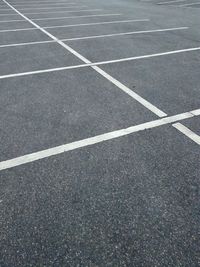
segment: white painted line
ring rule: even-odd
[[[40,41],[32,42],[22,43],[10,44],[4,45],[0,45],[0,48],[13,47],[21,46],[34,45],[39,44],[52,43],[57,41],[51,40],[47,40],[45,41]]]
[[[157,3],[157,5],[162,5],[174,3],[183,2],[188,1],[186,0],[176,0],[172,1],[168,1],[162,2]]]
[[[199,145],[200,145],[200,136],[195,133],[192,131],[187,127],[180,123],[176,123],[172,125],[174,126],[173,127],[180,131],[182,133],[190,139]]]
[[[28,4],[18,4],[12,5],[16,8],[24,7],[30,7],[30,9],[33,5],[33,7],[36,6],[45,6],[43,7],[53,6],[72,5],[72,6],[74,5],[78,5],[78,3],[68,3],[70,2],[64,3],[66,2],[58,3],[49,3],[51,4],[46,3],[42,3],[38,2],[40,3],[35,4],[37,3],[31,4],[26,3]]]
[[[51,18],[53,17],[42,18],[32,19],[34,21],[38,21],[42,20],[40,21],[51,20],[55,20],[77,18],[84,18],[97,17],[116,16],[120,16],[123,14],[117,13],[119,14],[115,13],[116,14],[112,13],[110,13],[112,14],[101,14],[89,15],[73,16],[55,17]],[[20,20],[14,20],[0,21],[0,23],[11,22],[18,22],[27,21],[23,19],[18,19]]]
[[[126,128],[106,133],[92,137],[81,140],[66,144],[51,148],[40,151],[11,159],[0,162],[0,170],[4,170],[36,161],[42,159],[61,154],[70,151],[97,144],[110,140],[129,135],[140,131],[144,131],[150,129],[172,123],[193,117],[195,116],[189,112],[185,112],[187,113],[182,113],[177,115],[155,120]],[[200,140],[195,140],[199,142],[200,145]]]
[[[200,114],[200,109],[195,110],[191,111],[192,114],[196,116],[199,116]]]
[[[0,21],[0,23],[7,23],[18,22],[22,22],[27,20],[22,19],[24,20],[21,19],[19,20],[4,20]],[[17,16],[18,16],[18,15],[17,14]]]
[[[38,7],[34,8],[36,7],[31,8],[33,7],[29,8],[23,8],[19,9],[19,11],[30,10],[35,10],[40,9],[38,10],[47,9],[54,9],[56,11],[58,9],[76,9],[77,7],[77,9],[81,8],[85,8],[88,6],[76,6],[78,7],[74,6],[69,6],[71,7]]]
[[[33,12],[29,13],[23,13],[26,15],[32,15],[47,14],[62,13],[71,13],[86,12],[91,12],[98,11],[102,11],[102,9],[89,9],[85,10],[85,9],[83,10],[68,11],[55,11],[47,12],[43,12],[31,13]]]
[[[55,4],[55,1],[31,1],[29,2],[15,2],[18,4],[13,3],[13,7],[16,7],[16,5],[26,5],[30,4],[30,5],[34,4],[32,5],[41,4]],[[71,3],[71,0],[70,2],[64,1],[60,1],[56,2],[56,4],[65,3]],[[78,3],[79,2],[75,3],[78,4]]]
[[[90,39],[103,38],[119,36],[131,35],[140,34],[151,33],[164,32],[171,31],[184,30],[189,28],[187,27],[178,27],[180,28],[175,28],[161,29],[151,30],[135,31],[131,32],[117,33],[112,34],[98,35],[93,36],[79,37],[64,39],[61,40],[63,41],[70,41],[83,40]]]
[[[32,19],[34,21],[38,21],[43,20],[41,21],[48,20],[55,20],[64,19],[79,18],[84,18],[97,17],[116,16],[120,16],[123,14],[117,13],[112,13],[114,14],[110,13],[112,14],[101,14],[87,15],[75,16],[55,17],[51,18],[53,17],[42,18]]]
[[[139,34],[152,33],[162,32],[169,31],[184,30],[189,28],[187,27],[181,27],[177,28],[173,28],[161,29],[151,30],[137,31],[131,32],[119,33],[103,35],[91,36],[81,37],[71,38],[61,39],[61,41],[73,41],[89,39],[98,38],[104,38],[116,36],[131,35]],[[38,44],[57,42],[53,40],[49,40],[47,41],[40,41],[34,42],[18,43],[14,44],[0,45],[0,48],[11,47],[20,46],[24,46]]]
[[[196,5],[200,5],[200,2],[195,2],[197,3],[191,3],[180,5],[178,6],[180,7],[184,7]]]
[[[140,22],[145,22],[150,20],[148,19],[135,19],[133,20],[126,20],[116,21],[100,22],[90,23],[74,24],[63,25],[51,26],[43,27],[43,29],[47,29],[62,28],[72,27],[89,26],[97,25],[114,24],[123,23]]]
[[[51,26],[43,27],[43,29],[47,29],[62,28],[74,27],[87,26],[100,25],[122,23],[139,22],[143,22],[150,21],[147,19],[139,19],[135,20],[130,20],[116,21],[100,22],[91,23],[75,24],[61,25]],[[0,31],[1,32],[8,32],[25,31],[34,30],[38,30],[38,28],[36,29],[35,27],[32,27],[28,28],[13,29],[1,30]]]
[[[56,68],[46,69],[34,71],[18,73],[2,75],[1,74],[0,79],[4,79],[32,75],[46,73],[54,72],[58,71],[75,69],[79,68],[88,67],[93,67],[96,71],[97,66],[110,64],[124,62],[137,60],[144,59],[152,58],[161,56],[165,56],[175,54],[183,53],[187,52],[191,52],[200,50],[200,47],[196,47],[198,48],[191,48],[187,49],[177,50],[166,52],[161,53],[151,54],[140,56],[131,57],[127,58],[124,58],[113,60],[99,62],[95,62],[93,63],[86,59],[83,61],[88,63],[77,65],[60,67]],[[47,43],[52,42],[54,41],[42,41],[43,44],[43,42]],[[59,40],[59,42],[64,42],[60,40]],[[40,43],[42,42],[38,42],[36,43]],[[105,76],[102,74],[101,72],[102,76]],[[100,70],[98,71],[102,72]]]
[[[90,10],[86,9],[88,10],[83,10],[67,11],[63,11],[47,12],[31,13],[26,13],[26,15],[32,15],[47,14],[62,13],[72,13],[87,12],[102,11],[102,9],[88,9]],[[9,16],[7,15],[12,16],[20,16],[17,14],[0,14],[0,16]]]

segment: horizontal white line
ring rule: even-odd
[[[200,2],[195,2],[197,3],[191,3],[180,5],[178,6],[180,7],[184,7],[196,5],[200,5]]]
[[[169,55],[182,53],[187,52],[191,52],[200,50],[200,47],[196,47],[198,48],[191,48],[179,50],[176,50],[167,52],[152,54],[145,55],[119,59],[114,60],[106,61],[91,63],[82,64],[78,65],[61,67],[48,69],[39,70],[26,72],[10,74],[2,75],[1,74],[0,79],[4,79],[16,77],[20,77],[25,76],[38,74],[47,73],[65,70],[76,69],[80,68],[97,66],[110,64],[124,62],[136,60],[152,58],[156,57]]]
[[[40,3],[28,4],[29,3],[25,4],[16,4],[12,6],[16,8],[25,7],[23,6],[30,7],[31,9],[32,5],[35,6],[42,6],[46,7],[51,6],[66,5],[76,5],[79,3],[69,3],[71,2],[64,3],[66,2],[58,3],[49,3],[51,4],[46,3],[42,3],[38,2]]]
[[[43,27],[43,29],[48,29],[61,28],[76,27],[85,26],[100,25],[111,24],[122,23],[137,22],[141,22],[150,21],[147,19],[138,19],[136,20],[128,20],[116,21],[100,22],[91,23],[75,24],[61,25],[53,26]],[[8,32],[25,31],[34,30],[38,30],[38,29],[34,27],[30,27],[30,28],[11,29],[4,30],[0,30],[0,32]]]
[[[51,18],[51,17],[46,18],[42,18],[32,19],[33,21],[48,20],[55,20],[64,19],[79,18],[84,18],[97,17],[112,16],[120,16],[123,14],[117,13],[112,13],[114,14],[110,13],[112,14],[101,14],[87,15],[75,16],[59,17],[55,17]]]
[[[98,11],[102,11],[102,9],[89,9],[85,10],[84,8],[84,10],[80,10],[68,11],[58,11],[44,12],[40,12],[34,13],[30,12],[32,13],[27,12],[29,13],[24,13],[24,15],[32,15],[45,14],[64,13],[73,13],[77,12],[75,13],[81,12],[85,12]]]
[[[17,2],[16,1],[17,5],[21,5],[36,4],[55,4],[55,1],[33,1],[29,2]],[[71,3],[71,0],[70,2],[64,1],[60,1],[56,2],[57,4],[60,3]],[[17,6],[13,4],[13,7]]]
[[[62,9],[74,9],[78,8],[76,9],[81,8],[85,8],[88,6],[71,6],[69,7],[35,7],[37,8],[33,7],[29,8],[25,8],[21,9],[23,8],[20,9],[18,8],[19,11],[28,10],[35,10],[40,9],[38,10],[47,9],[55,9],[53,10]]]
[[[188,29],[188,27],[178,27],[180,28],[175,28],[159,29],[151,30],[137,31],[121,33],[117,33],[104,35],[90,36],[83,37],[79,37],[71,38],[61,39],[61,41],[73,41],[89,39],[98,38],[103,38],[116,36],[131,35],[139,34],[152,33],[163,32],[168,31],[172,31]],[[2,45],[0,45],[0,48],[10,47],[21,46],[31,45],[38,44],[57,42],[54,40],[49,40],[47,41],[41,41],[33,42],[21,43]]]
[[[23,22],[24,21],[25,22],[27,20],[21,19],[17,20],[4,20],[0,21],[0,23],[6,23],[19,22]]]
[[[34,15],[45,14],[64,13],[71,13],[86,12],[101,11],[103,10],[101,9],[91,9],[87,10],[80,10],[76,11],[78,10],[74,11],[63,11],[47,12],[31,13],[27,13],[24,15]],[[7,15],[12,16],[19,16],[19,14],[0,14],[0,16],[9,16]]]
[[[9,32],[25,31],[35,30],[39,30],[36,28],[32,27],[30,28],[26,28],[14,29],[0,30],[0,33]]]
[[[91,39],[100,38],[113,37],[118,36],[131,35],[140,34],[151,33],[164,32],[171,31],[184,30],[189,28],[187,27],[181,27],[177,28],[171,28],[163,29],[151,30],[135,31],[131,32],[117,33],[112,34],[98,35],[94,36],[80,37],[64,39],[61,40],[63,41],[73,41],[80,40]]]
[[[187,127],[180,123],[176,123],[172,125],[174,126],[173,127],[180,131],[182,133],[190,139],[199,145],[200,145],[200,136],[195,133],[192,131]]]
[[[51,148],[40,151],[11,159],[0,162],[0,170],[3,170],[11,168],[32,162],[42,159],[61,154],[70,151],[97,144],[103,142],[117,138],[132,134],[133,133],[150,129],[164,125],[169,124],[189,118],[194,117],[193,113],[187,112],[183,113],[173,116],[171,116],[144,123],[126,128],[106,133],[92,137],[81,140],[66,144]]]
[[[157,3],[157,5],[162,5],[174,3],[188,1],[186,0],[173,0],[175,1],[171,1],[161,2]]]
[[[65,19],[78,18],[83,18],[98,17],[115,16],[119,16],[123,15],[118,13],[112,14],[112,13],[110,14],[101,14],[87,15],[75,16],[55,17],[51,18],[53,17],[41,18],[33,19],[31,20],[36,21],[53,20]],[[0,23],[13,22],[22,22],[27,20],[24,19],[21,19],[17,20],[8,20],[0,21]]]
[[[86,26],[99,25],[110,24],[121,23],[138,22],[145,22],[150,20],[148,19],[136,19],[132,20],[124,20],[116,21],[100,22],[90,23],[74,24],[64,25],[52,26],[42,27],[45,29],[62,28],[73,27]]]

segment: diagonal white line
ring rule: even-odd
[[[28,154],[18,157],[4,161],[0,162],[0,170],[4,170],[25,164],[49,157],[61,154],[66,152],[96,144],[117,138],[132,134],[136,132],[142,131],[150,129],[164,125],[169,124],[186,119],[196,116],[189,112],[185,112],[187,113],[182,113],[177,115],[164,118],[148,122],[138,125],[106,133],[92,137],[81,140],[66,144],[55,147],[40,151]]]
[[[187,127],[180,123],[177,123],[173,124],[173,127],[180,131],[182,133],[197,144],[200,145],[200,136],[195,133],[192,131]]]

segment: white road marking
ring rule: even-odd
[[[98,17],[115,16],[119,16],[123,15],[118,13],[112,14],[112,13],[110,14],[103,14],[87,15],[75,16],[55,17],[51,18],[53,17],[41,18],[33,19],[31,20],[36,21],[53,20],[65,19],[78,18],[83,18]],[[11,22],[18,22],[27,21],[23,19],[18,19],[20,20],[14,20],[0,21],[0,23]]]
[[[62,41],[70,41],[83,40],[88,39],[103,38],[119,36],[132,35],[138,34],[153,33],[162,32],[171,31],[184,30],[189,28],[187,27],[180,27],[178,28],[173,28],[161,29],[151,30],[135,31],[131,32],[117,33],[101,35],[92,36],[80,37],[70,38],[66,39],[62,39]]]
[[[180,131],[182,133],[190,139],[199,145],[200,145],[200,136],[195,133],[192,131],[187,127],[180,123],[176,123],[172,125],[174,126],[173,127]]]
[[[46,73],[54,72],[58,71],[75,69],[87,67],[91,67],[101,74],[103,76],[102,72],[105,72],[99,68],[97,66],[111,64],[115,63],[131,61],[136,60],[145,59],[162,56],[176,54],[180,53],[191,52],[200,50],[200,47],[195,48],[192,48],[167,52],[152,54],[127,58],[118,59],[114,60],[98,62],[93,62],[93,63],[83,57],[84,56],[80,56],[79,59],[84,58],[84,60],[81,60],[88,63],[77,65],[60,67],[47,69],[33,71],[18,73],[2,75],[1,74],[0,79],[4,79],[32,75]],[[52,42],[50,41],[43,41],[47,43]],[[59,40],[59,42],[64,42],[60,40]],[[107,80],[112,80],[111,78]],[[108,74],[104,75],[107,76]],[[131,92],[133,92],[132,89]]]
[[[62,13],[71,13],[86,12],[101,11],[103,10],[101,9],[89,9],[85,10],[86,9],[82,10],[68,11],[55,11],[47,12],[43,12],[31,13],[33,12],[29,13],[23,13],[26,15],[32,15],[47,14]]]
[[[142,131],[169,124],[186,119],[191,118],[195,116],[191,112],[182,113],[177,115],[155,120],[126,128],[106,133],[92,137],[81,140],[66,144],[51,148],[36,152],[28,154],[11,159],[0,162],[0,170],[4,170],[32,162],[49,157],[61,154],[70,151],[97,144],[110,140],[125,136],[132,134],[136,132]],[[198,144],[200,145],[200,140],[196,139],[196,137],[192,136],[195,140],[199,142]]]
[[[43,27],[43,29],[48,29],[61,28],[76,27],[87,26],[100,25],[122,23],[139,22],[143,22],[150,21],[147,19],[137,19],[133,20],[129,20],[115,21],[101,22],[89,23],[75,24],[61,25],[51,26]],[[36,28],[35,27],[32,27],[28,28],[13,29],[1,30],[0,31],[1,32],[8,32],[25,31],[36,30]]]
[[[189,28],[187,27],[178,27],[180,28],[175,28],[159,29],[151,30],[137,31],[121,33],[108,34],[104,35],[91,36],[81,37],[71,38],[61,39],[61,41],[73,41],[89,39],[98,38],[104,38],[118,36],[129,35],[142,34],[149,33],[153,33],[169,31],[184,30]],[[53,40],[49,40],[47,41],[41,41],[33,42],[21,43],[2,45],[0,45],[0,48],[11,47],[18,46],[22,46],[38,44],[57,42]]]
[[[64,13],[71,13],[86,12],[101,11],[103,10],[101,9],[91,9],[87,10],[80,10],[76,11],[78,10],[72,11],[62,11],[48,12],[32,13],[26,13],[26,15],[32,15],[45,14]],[[9,16],[7,15],[12,16],[20,16],[17,14],[0,14],[0,16]]]
[[[76,27],[85,26],[100,25],[121,23],[138,22],[145,22],[150,20],[148,19],[135,19],[131,20],[124,20],[116,21],[100,22],[90,23],[74,24],[63,25],[51,26],[43,27],[43,29],[50,29],[59,28]]]
[[[19,11],[28,10],[35,10],[40,9],[38,10],[47,9],[55,9],[53,10],[62,9],[72,9],[81,8],[85,8],[88,6],[72,6],[68,7],[36,7],[35,9],[35,7],[19,9]]]
[[[196,5],[200,5],[200,2],[195,2],[197,3],[191,3],[180,5],[178,6],[180,7],[184,7]]]
[[[24,20],[21,19],[19,20],[4,20],[0,21],[0,23],[7,23],[18,22],[22,22],[27,20],[22,19]],[[17,16],[18,16],[18,15],[17,14]]]
[[[110,13],[112,14],[101,14],[87,15],[75,16],[59,17],[55,17],[51,18],[53,17],[42,18],[32,19],[34,21],[38,21],[43,20],[41,21],[48,20],[55,20],[64,19],[79,18],[84,18],[97,17],[112,16],[120,16],[123,14],[117,13],[112,13],[114,14]]]
[[[12,5],[16,8],[24,7],[30,7],[30,9],[33,5],[33,7],[36,6],[42,6],[46,7],[51,6],[56,6],[54,7],[58,6],[67,5],[73,5],[71,6],[76,5],[78,5],[78,3],[72,3],[68,2],[64,3],[66,2],[58,3],[49,3],[51,4],[45,3],[41,3],[39,2],[36,4],[37,3],[31,4],[26,3],[28,4],[18,4]]]
[[[188,1],[186,0],[176,0],[172,1],[168,1],[162,2],[157,3],[157,5],[162,5],[174,3],[183,2]]]

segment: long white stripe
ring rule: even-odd
[[[56,7],[58,6],[51,7],[53,6],[47,7],[49,6],[43,7],[27,7],[23,8],[22,6],[22,8],[18,7],[19,11],[28,10],[33,10],[37,9],[35,10],[40,9],[38,10],[43,9],[58,9],[63,8],[61,9],[66,9],[71,8],[69,9],[74,8],[81,8],[85,7],[84,8],[88,6],[75,6],[77,5],[73,6],[75,5],[71,6],[71,5],[69,6],[60,6]],[[9,8],[1,8],[0,10],[3,11],[7,11],[12,9]]]
[[[31,8],[33,7],[29,8],[24,8],[18,9],[19,11],[30,10],[35,10],[40,9],[38,10],[47,9],[55,9],[53,10],[62,9],[74,9],[78,8],[76,9],[80,8],[84,8],[88,6],[71,6],[69,7],[38,7],[34,8],[36,7]]]
[[[26,15],[34,15],[45,14],[64,13],[72,13],[87,12],[102,11],[102,9],[88,9],[90,10],[86,9],[88,10],[69,11],[63,11],[47,12],[31,13],[26,13]],[[12,16],[19,16],[16,14],[0,14],[0,16],[9,16],[7,15]]]
[[[76,27],[87,26],[100,25],[122,23],[138,22],[142,22],[149,21],[148,19],[134,19],[136,20],[131,20],[115,21],[102,22],[88,23],[76,24],[60,25],[53,26],[43,27],[43,29],[48,29],[61,28]],[[37,28],[33,27],[28,28],[13,29],[1,30],[0,31],[1,32],[6,32],[27,31],[34,30]]]
[[[188,112],[180,114],[148,122],[138,125],[106,133],[92,137],[81,140],[66,144],[51,148],[33,153],[27,154],[23,156],[18,157],[0,162],[0,170],[3,170],[11,168],[42,159],[53,156],[70,151],[81,148],[96,144],[117,138],[124,136],[129,135],[133,133],[150,129],[164,125],[169,124],[189,118],[194,117],[193,113]]]
[[[115,16],[119,16],[123,15],[119,13],[117,14],[118,13],[112,14],[112,13],[110,14],[103,14],[87,15],[75,16],[55,17],[51,18],[53,17],[41,18],[33,19],[31,20],[36,21],[53,20],[67,19],[76,18],[83,18],[98,17]],[[8,20],[0,21],[0,23],[15,22],[22,22],[27,20],[21,19],[18,20]]]
[[[91,62],[83,57],[82,61],[86,62],[88,63],[78,65],[61,67],[33,71],[18,73],[2,75],[1,74],[0,79],[5,79],[9,78],[25,76],[38,74],[54,72],[58,71],[74,69],[86,67],[91,67],[95,69],[98,72],[102,72],[97,66],[103,65],[116,63],[130,61],[136,60],[145,59],[156,57],[169,55],[183,53],[187,52],[191,52],[200,50],[200,47],[196,47],[198,48],[193,48],[178,50],[160,53],[133,57],[127,58],[118,59],[114,60],[98,62],[91,63]],[[47,43],[52,41],[45,41]],[[61,40],[58,42],[62,42]]]
[[[90,36],[81,37],[71,38],[61,39],[61,41],[73,41],[89,39],[98,38],[104,38],[118,36],[129,35],[142,34],[149,33],[153,33],[169,31],[184,30],[189,28],[187,27],[181,27],[177,28],[159,29],[153,30],[149,30],[139,31],[120,33],[108,34],[104,35]],[[48,40],[50,41],[39,41],[35,42],[19,43],[14,44],[0,45],[0,48],[11,47],[18,46],[22,46],[38,44],[57,42],[53,40]]]
[[[177,124],[173,124],[173,127],[180,131],[182,133],[190,139],[199,145],[200,145],[200,136],[195,133],[192,131],[187,127],[180,123],[175,123]]]
[[[53,17],[41,18],[33,19],[31,20],[36,21],[53,20],[66,19],[77,18],[84,18],[97,17],[116,16],[120,16],[123,14],[117,13],[111,13],[109,14],[101,14],[87,15],[75,16],[59,17],[55,17],[51,18]]]
[[[103,10],[101,9],[86,9],[88,10],[83,9],[85,10],[81,10],[67,11],[55,11],[47,12],[43,12],[31,13],[33,12],[29,13],[23,13],[26,15],[32,15],[47,14],[62,13],[73,13],[86,12],[101,11]]]
[[[66,2],[58,3],[49,3],[51,4],[46,3],[42,3],[38,2],[40,3],[35,4],[37,3],[31,4],[26,3],[28,4],[17,4],[13,5],[13,7],[18,8],[22,7],[23,8],[25,7],[23,6],[31,8],[35,6],[40,6],[44,7],[42,6],[46,7],[51,6],[56,6],[54,7],[58,6],[67,5],[73,5],[71,6],[76,5],[78,5],[78,3],[68,3],[70,2],[64,3]]]
[[[157,3],[157,5],[162,5],[174,3],[188,1],[186,0],[173,0],[175,1],[171,1],[161,2]]]
[[[200,2],[195,2],[197,3],[191,3],[180,5],[178,6],[180,7],[184,7],[196,5],[200,5]]]

